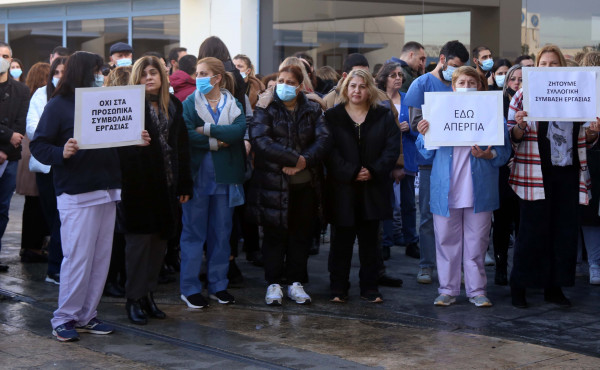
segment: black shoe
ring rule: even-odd
[[[109,281],[107,281],[104,288],[103,295],[106,296],[110,297],[121,298],[125,296],[125,292],[124,289],[117,284]]]
[[[496,269],[494,281],[496,285],[504,286],[508,285],[508,279],[506,269]]]
[[[7,272],[9,267],[8,265],[0,264],[0,272]]]
[[[512,305],[517,308],[527,308],[528,306],[526,299],[526,290],[523,288],[519,288],[511,287],[511,291]]]
[[[166,319],[166,314],[158,308],[154,300],[152,291],[147,296],[140,299],[140,305],[143,311],[149,316],[153,318],[162,319]]]
[[[47,282],[54,283],[52,284],[60,285],[60,273],[50,273],[46,275],[45,281]]]
[[[142,325],[147,324],[147,318],[143,311],[141,307],[140,300],[127,299],[126,308],[127,314],[129,319],[133,324]]]
[[[567,308],[572,306],[571,301],[565,297],[560,287],[554,287],[552,288],[548,288],[544,289],[544,299],[546,302],[553,303],[560,306],[560,307]]]
[[[385,261],[389,260],[391,256],[390,247],[388,246],[382,246],[382,257],[384,261]]]
[[[197,293],[189,296],[184,296],[183,293],[180,297],[190,308],[199,309],[206,307],[208,304],[207,300],[203,297],[201,293]]]
[[[376,290],[369,290],[371,291],[361,292],[361,299],[365,300],[371,303],[382,303],[383,301],[382,295]]]
[[[27,249],[23,249],[20,258],[21,262],[26,263],[44,263],[48,261],[48,255],[44,251],[40,251],[40,253],[34,252],[33,250]]]
[[[210,298],[217,301],[221,304],[234,304],[235,300],[234,296],[229,293],[225,290],[223,290],[209,295],[209,299]]]
[[[229,261],[229,268],[227,276],[229,283],[228,287],[231,288],[240,288],[242,285],[244,280],[241,271],[237,265],[235,261],[235,259],[233,259]]]
[[[421,258],[420,257],[420,253],[419,246],[416,244],[418,243],[411,243],[407,245],[406,248],[405,252],[406,256],[417,259]]]
[[[402,287],[403,283],[403,279],[391,277],[386,274],[385,274],[381,276],[380,276],[377,281],[378,285],[382,286],[393,287]]]

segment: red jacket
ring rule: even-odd
[[[194,92],[196,88],[196,84],[195,80],[191,78],[188,74],[180,70],[179,70],[170,75],[170,83],[174,90],[174,95],[182,102],[190,95]]]

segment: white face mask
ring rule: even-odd
[[[477,88],[456,88],[456,92],[470,92],[477,91]]]

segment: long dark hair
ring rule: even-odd
[[[51,100],[50,99],[53,95],[56,88],[52,82],[53,80],[54,75],[58,67],[58,66],[66,64],[68,57],[64,56],[60,56],[55,58],[50,67],[49,77],[47,82],[46,87],[47,100]]]
[[[220,60],[224,63],[231,60],[231,56],[229,51],[227,47],[224,43],[219,37],[215,36],[211,36],[204,40],[200,46],[197,59],[199,60],[208,57],[212,57],[216,58]]]
[[[64,74],[53,95],[54,96],[60,95],[65,96],[74,94],[76,88],[87,87],[92,87],[95,80],[94,74],[99,71],[100,71],[104,63],[103,59],[98,55],[93,53],[82,51],[78,51],[71,55],[66,62]]]

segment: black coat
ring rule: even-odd
[[[307,167],[311,172],[313,186],[317,192],[317,206],[319,207],[321,193],[320,189],[322,182],[322,162],[330,148],[329,131],[323,117],[320,105],[307,99],[303,93],[299,93],[295,117],[286,108],[281,100],[275,94],[274,101],[265,108],[257,108],[254,113],[254,118],[249,131],[250,138],[255,156],[254,163],[255,169],[249,185],[247,197],[247,210],[249,218],[254,222],[260,225],[287,229],[288,223],[289,183],[289,176],[282,172],[283,167],[295,167],[301,154],[306,160]]]
[[[14,161],[21,159],[21,146],[15,147],[10,143],[13,133],[17,132],[25,136],[26,120],[30,99],[30,95],[29,88],[24,84],[15,80],[9,76],[7,82],[7,86],[3,96],[0,96],[0,151],[3,151],[7,156],[7,160]]]
[[[354,226],[359,220],[380,220],[392,218],[391,194],[393,190],[390,175],[400,154],[400,142],[401,134],[395,122],[394,116],[388,108],[380,106],[374,109],[370,109],[361,128],[361,136],[359,140],[354,123],[346,111],[343,103],[325,112],[325,118],[329,126],[333,143],[331,153],[326,161],[327,175],[326,213],[331,224],[341,226]],[[355,180],[362,166],[367,168],[371,174],[372,179],[365,182],[359,182]]]
[[[182,116],[183,110],[181,102],[171,95],[168,143],[171,148],[171,161],[173,176],[173,183],[170,188],[167,184],[167,176],[165,171],[164,154],[160,144],[158,128],[151,119],[150,112],[150,105],[146,103],[145,122],[145,127],[151,138],[150,146],[133,146],[120,148],[119,153],[121,162],[122,182],[121,201],[118,206],[118,230],[125,233],[144,234],[159,233],[162,239],[167,239],[174,235],[177,223],[177,195],[193,195],[193,184],[191,176],[188,136],[186,127]]]

